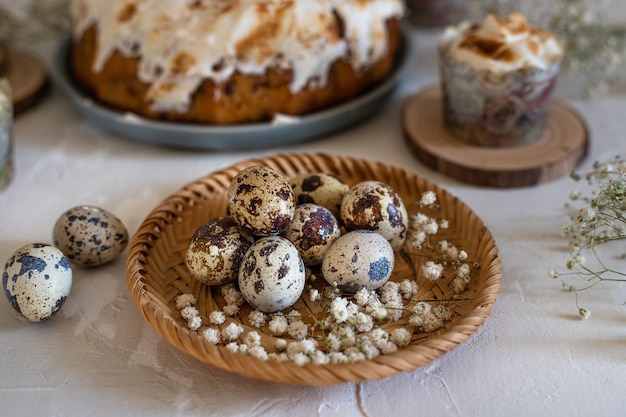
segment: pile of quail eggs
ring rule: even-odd
[[[407,235],[408,219],[406,208],[398,193],[386,184],[378,181],[366,181],[350,186],[341,179],[326,173],[303,174],[289,181],[279,172],[267,166],[251,166],[240,171],[231,182],[228,192],[226,216],[210,219],[197,229],[191,239],[186,252],[186,266],[192,278],[209,285],[218,285],[236,281],[245,300],[254,308],[265,313],[274,313],[292,306],[302,294],[306,281],[306,268],[317,268],[328,283],[348,293],[355,292],[364,287],[373,290],[382,286],[391,276],[395,264],[394,251],[402,246]]]
[[[3,287],[5,294],[13,308],[30,321],[39,322],[49,319],[57,313],[69,295],[72,285],[72,264],[84,267],[93,267],[105,264],[113,260],[122,253],[128,242],[128,232],[121,220],[107,210],[95,206],[83,205],[70,208],[61,215],[55,223],[52,233],[53,244],[43,243],[33,243],[25,245],[13,253],[5,263],[2,278]]]

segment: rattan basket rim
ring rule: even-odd
[[[285,384],[325,386],[339,383],[381,379],[424,366],[460,345],[481,326],[490,314],[500,288],[502,277],[502,267],[494,238],[478,216],[460,200],[442,188],[426,179],[400,168],[380,162],[346,156],[318,153],[311,154],[295,153],[262,157],[246,160],[209,174],[189,183],[165,199],[149,213],[131,239],[128,250],[126,273],[127,284],[133,300],[142,316],[166,341],[178,349],[213,367],[236,373],[249,378]],[[390,183],[397,183],[411,189],[428,189],[436,192],[441,205],[453,215],[464,220],[459,227],[462,235],[472,236],[472,246],[479,250],[480,272],[476,283],[477,288],[467,312],[457,317],[440,331],[393,353],[379,356],[370,360],[353,363],[321,365],[311,364],[299,365],[292,362],[265,361],[245,354],[229,352],[226,348],[208,343],[172,314],[171,301],[175,295],[186,290],[176,275],[184,267],[179,260],[169,258],[172,252],[185,251],[185,239],[196,229],[185,221],[198,205],[206,203],[211,195],[225,193],[231,180],[241,169],[252,165],[266,165],[281,171],[287,176],[310,172],[351,173],[357,179],[376,179]]]

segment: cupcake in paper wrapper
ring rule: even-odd
[[[462,23],[446,29],[440,38],[438,47],[443,101],[444,124],[447,130],[458,139],[478,146],[514,146],[532,143],[542,137],[549,112],[563,54],[563,47],[550,33],[531,27],[521,13],[512,13],[501,20],[490,13],[481,24]]]

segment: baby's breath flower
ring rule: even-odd
[[[394,343],[390,341],[386,341],[380,348],[381,353],[384,354],[389,354],[397,351],[398,350],[398,346]]]
[[[579,308],[579,314],[583,320],[585,320],[589,318],[591,314],[592,313],[588,310],[584,308]]]
[[[440,304],[435,307],[434,312],[435,316],[436,316],[442,320],[447,321],[445,320],[450,320],[452,316],[452,311],[446,306],[442,304]]]
[[[183,294],[179,295],[176,299],[176,307],[178,310],[182,310],[183,308],[195,305],[197,301],[193,294],[187,293],[189,294]]]
[[[262,312],[258,310],[254,309],[256,310],[251,311],[248,316],[248,319],[250,323],[253,327],[259,328],[263,327],[266,323],[266,315]]]
[[[427,191],[422,193],[421,199],[420,201],[420,205],[425,206],[430,206],[436,203],[437,198],[435,193],[432,191]]]
[[[191,317],[187,320],[188,328],[193,331],[197,330],[201,327],[202,323],[202,318],[198,316],[195,316]]]
[[[457,294],[458,294],[464,291],[466,287],[466,283],[464,279],[457,277],[453,279],[452,284],[453,291]]]
[[[275,350],[278,352],[282,352],[286,350],[288,344],[286,340],[282,338],[277,338],[275,341]]]
[[[208,327],[201,332],[202,337],[210,343],[215,344],[219,344],[221,341],[221,333],[219,329],[212,327]]]
[[[238,306],[242,306],[245,300],[244,300],[243,296],[239,290],[235,287],[234,283],[223,284],[220,290],[223,297],[227,304],[234,304]]]
[[[190,305],[191,306],[184,307],[181,311],[181,317],[186,320],[189,320],[199,315],[199,313],[198,309]]]
[[[269,330],[272,334],[276,336],[280,336],[284,334],[287,330],[289,324],[288,323],[287,319],[284,315],[280,314],[276,314],[271,319],[268,326]]]
[[[308,331],[308,325],[303,322],[304,321],[299,320],[293,322],[288,325],[287,331],[288,335],[294,339],[298,340],[302,340],[306,338]]]
[[[309,297],[311,302],[315,302],[320,300],[321,298],[321,296],[318,289],[312,288],[309,291]]]
[[[342,297],[334,298],[331,303],[330,312],[334,319],[339,323],[346,321],[348,317],[347,304],[348,300]]]
[[[222,338],[225,340],[229,341],[233,341],[237,340],[243,331],[244,330],[242,326],[233,322],[230,322],[226,327],[222,329]]]
[[[398,290],[402,295],[404,299],[409,299],[413,297],[417,293],[418,289],[418,285],[416,281],[412,280],[405,279],[399,283]]]
[[[224,323],[226,318],[225,314],[221,311],[219,310],[215,310],[210,313],[209,318],[209,322],[212,324],[219,325]]]
[[[584,221],[588,222],[594,219],[595,217],[595,212],[593,208],[591,207],[586,207],[582,209],[581,209],[579,213],[579,215]]]
[[[222,310],[225,315],[230,317],[234,316],[238,314],[240,309],[239,305],[235,304],[226,304],[228,305],[224,306]]]
[[[437,233],[438,231],[438,225],[437,223],[434,219],[430,221],[424,226],[424,232],[429,235],[433,235]]]
[[[257,345],[253,345],[255,346],[250,346],[247,353],[251,356],[255,357],[262,360],[266,360],[270,357],[269,356],[267,352],[263,346]]]
[[[235,342],[230,342],[225,345],[225,348],[234,353],[240,352],[239,351],[239,344]]]
[[[399,347],[405,347],[409,345],[411,340],[411,333],[409,333],[407,329],[403,327],[400,327],[393,330],[390,335],[389,340],[395,344]]]
[[[243,336],[243,343],[251,347],[255,346],[259,346],[261,342],[261,337],[257,331],[250,331]]]
[[[422,267],[422,273],[425,278],[432,281],[439,279],[442,275],[443,269],[442,265],[429,260]]]
[[[371,315],[366,314],[362,312],[359,312],[354,316],[353,323],[354,326],[358,332],[365,332],[370,331],[373,327],[373,319]]]
[[[365,306],[368,302],[370,298],[371,294],[370,292],[367,288],[363,287],[357,291],[354,296],[355,301],[357,305],[361,306]]]
[[[443,320],[431,312],[425,315],[423,322],[421,326],[424,332],[432,332],[437,330],[443,326]]]

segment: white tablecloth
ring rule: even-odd
[[[626,286],[602,285],[581,295],[581,303],[593,312],[588,321],[579,320],[572,293],[562,291],[558,282],[547,277],[547,270],[565,265],[567,242],[559,236],[559,225],[565,220],[564,201],[576,185],[567,177],[536,186],[512,189],[491,189],[464,184],[426,168],[410,153],[401,133],[400,114],[404,99],[438,80],[435,47],[436,31],[414,33],[416,58],[394,96],[378,114],[357,127],[313,141],[258,151],[211,153],[155,147],[112,135],[91,125],[79,116],[55,87],[48,99],[15,121],[15,177],[9,188],[0,193],[0,259],[4,262],[18,247],[31,242],[51,242],[52,227],[58,216],[73,205],[86,204],[99,205],[118,215],[133,234],[152,208],[183,185],[210,172],[251,157],[286,152],[329,152],[383,161],[425,176],[460,198],[481,217],[496,239],[503,265],[503,284],[491,316],[465,343],[425,367],[386,379],[319,388],[286,386],[250,380],[208,367],[172,347],[141,317],[130,296],[125,283],[125,257],[96,270],[75,268],[72,292],[58,315],[46,322],[33,324],[20,317],[6,300],[0,300],[0,416],[172,416],[176,415],[335,416],[619,416],[626,410]],[[569,100],[569,104],[583,116],[591,133],[590,155],[583,166],[625,150],[624,131],[626,96],[609,96]],[[36,51],[45,62],[50,62],[55,45],[47,45]]]

